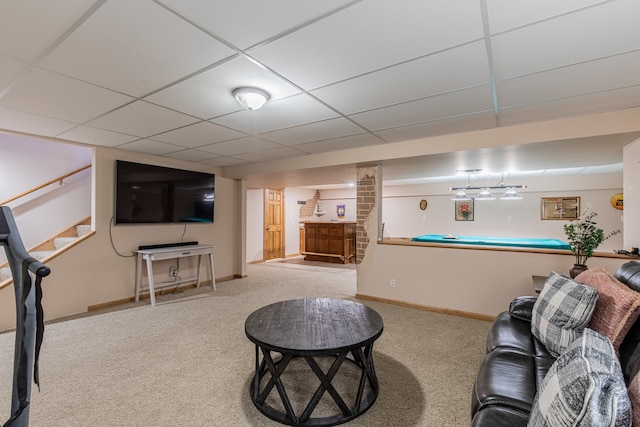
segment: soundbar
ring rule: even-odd
[[[158,244],[146,245],[142,245],[138,247],[138,250],[142,250],[157,249],[170,247],[187,246],[191,246],[198,245],[198,241],[191,241],[189,242],[180,242],[174,243]]]

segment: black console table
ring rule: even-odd
[[[336,425],[352,420],[366,411],[376,400],[379,387],[375,370],[372,350],[374,341],[383,333],[383,320],[377,312],[362,304],[347,300],[323,298],[308,298],[275,303],[264,307],[251,314],[245,321],[245,334],[255,345],[255,373],[251,382],[250,393],[254,405],[264,414],[275,421],[294,426],[323,426]],[[346,370],[345,360],[351,363],[350,368],[360,373],[354,382],[356,390],[338,391],[333,383],[342,373],[341,367]],[[312,418],[313,413],[326,391],[335,404],[335,413]],[[304,408],[296,411],[290,397],[302,390],[307,390],[319,383]],[[309,368],[301,373],[297,368],[294,376],[283,381],[287,374],[286,369],[295,358],[303,359]],[[322,358],[330,358],[330,366],[327,370],[320,367]],[[279,403],[275,407],[267,400],[272,392]],[[345,400],[344,394],[352,395],[356,398]],[[291,378],[297,382],[291,385]]]

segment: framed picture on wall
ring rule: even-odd
[[[455,221],[474,221],[474,198],[469,200],[455,200]]]
[[[542,197],[541,200],[541,220],[572,220],[579,219],[580,213],[580,197],[568,197],[546,198]]]

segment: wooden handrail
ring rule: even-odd
[[[61,181],[66,178],[89,168],[93,165],[89,164],[59,177],[40,185],[20,194],[7,200],[0,203],[0,206],[5,205],[22,197],[41,189],[59,181]]]

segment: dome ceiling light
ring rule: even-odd
[[[248,110],[257,110],[264,106],[265,103],[270,99],[270,95],[265,91],[261,89],[257,88],[249,87],[241,87],[233,90],[232,94],[239,104],[244,108]]]

